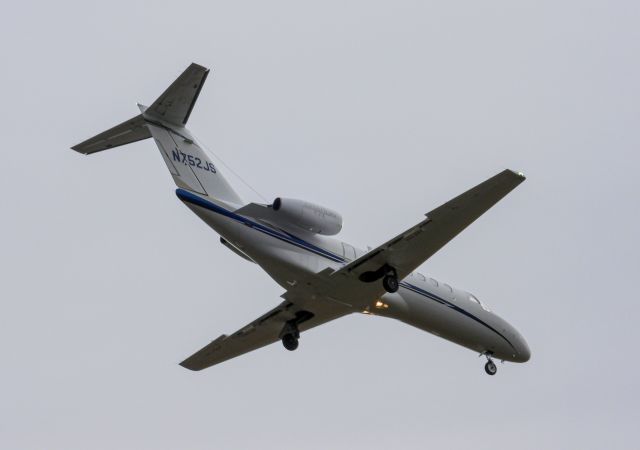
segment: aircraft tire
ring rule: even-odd
[[[492,361],[488,361],[485,365],[485,371],[487,374],[492,376],[496,374],[497,372],[497,368],[496,364]]]
[[[399,287],[399,285],[397,277],[393,275],[386,275],[383,279],[383,286],[386,291],[390,293],[394,293],[398,291]]]
[[[284,347],[289,351],[293,351],[297,349],[299,344],[298,339],[292,334],[285,334],[282,338],[282,342]]]

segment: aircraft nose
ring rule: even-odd
[[[523,363],[529,361],[531,356],[531,352],[529,347],[525,339],[518,333],[517,336],[517,341],[515,346],[517,354],[516,355],[516,362],[520,362]]]

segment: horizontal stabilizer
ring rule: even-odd
[[[209,70],[193,62],[150,107],[138,106],[142,113],[71,148],[76,151],[85,154],[90,154],[152,137],[156,144],[177,186],[182,189],[232,204],[237,207],[242,201],[200,144],[185,126],[205,80]]]
[[[72,149],[80,153],[86,154],[90,154],[150,138],[151,134],[147,127],[142,115],[138,115],[124,122],[83,142],[72,147]]]

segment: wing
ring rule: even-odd
[[[375,281],[384,275],[384,269],[389,266],[395,269],[400,280],[428,259],[463,230],[525,180],[524,175],[509,170],[505,170],[428,213],[426,219],[335,272],[332,277],[339,275],[356,276],[362,281]]]
[[[354,311],[335,303],[321,299],[316,299],[313,303],[302,306],[289,300],[285,300],[278,306],[244,327],[229,336],[222,335],[200,350],[179,364],[184,367],[191,370],[198,371],[273,343],[281,339],[281,334],[286,323],[293,320],[301,332],[343,316]],[[288,298],[287,294],[282,296]]]

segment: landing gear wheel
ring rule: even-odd
[[[489,360],[485,365],[485,371],[487,374],[492,376],[496,374],[497,372],[497,367],[495,363],[493,361]]]
[[[293,351],[297,349],[299,344],[298,339],[292,334],[285,334],[282,338],[282,342],[284,347],[289,351]]]
[[[399,285],[398,280],[396,276],[392,274],[384,276],[383,281],[383,286],[386,291],[390,293],[394,293],[398,291],[399,287]]]

